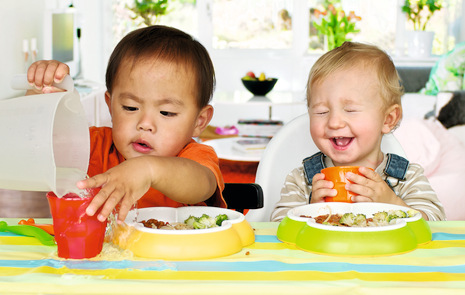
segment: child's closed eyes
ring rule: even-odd
[[[169,111],[160,111],[160,113],[162,116],[169,117],[173,117],[177,116],[177,113]],[[123,105],[122,108],[124,111],[133,112],[137,111],[140,109],[137,107],[131,106],[127,106]]]
[[[177,116],[177,113],[166,111],[160,111],[160,115],[161,114],[164,116],[169,117],[173,117]]]
[[[124,106],[122,106],[123,110],[127,111],[132,112],[139,110],[139,109],[138,107],[126,106],[122,105]]]

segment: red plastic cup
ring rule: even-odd
[[[47,192],[47,198],[49,203],[53,221],[53,225],[58,251],[58,256],[62,258],[69,258],[76,259],[91,258],[97,256],[102,250],[107,222],[100,222],[97,218],[98,212],[93,216],[89,216],[84,212],[97,192],[97,190],[93,190],[90,197],[83,198],[74,193],[70,193],[59,199],[53,192]]]
[[[337,190],[337,195],[334,197],[326,197],[325,200],[327,202],[342,202],[353,203],[351,199],[352,197],[357,195],[352,192],[345,189],[345,184],[351,182],[345,178],[346,172],[351,172],[355,174],[360,174],[358,170],[360,166],[336,166],[332,167],[326,168],[321,171],[325,176],[325,180],[333,181],[334,185],[333,188]]]

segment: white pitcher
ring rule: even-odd
[[[70,76],[66,76],[63,82],[54,86],[68,90],[64,92],[24,96],[0,101],[0,188],[13,190],[34,191],[53,191],[58,197],[72,191],[78,191],[75,185],[76,181],[85,179],[89,161],[90,143],[88,125],[85,113],[81,103],[79,93],[74,89],[74,85]],[[19,75],[12,79],[11,86],[15,89],[30,89],[25,75]]]

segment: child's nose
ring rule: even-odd
[[[137,126],[137,129],[143,131],[148,131],[152,132],[155,131],[155,125],[150,115],[146,114],[144,114],[140,119]]]
[[[345,126],[345,121],[343,117],[340,113],[334,112],[332,114],[331,112],[328,122],[328,126],[333,129],[337,129],[342,128]]]

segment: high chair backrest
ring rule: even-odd
[[[256,209],[263,208],[264,199],[263,198],[263,192],[259,184],[253,183],[225,183],[225,187],[223,191],[223,197],[227,204],[229,209],[235,210],[241,213],[248,209]]]
[[[249,221],[270,221],[271,213],[275,205],[280,200],[280,192],[286,177],[293,169],[302,165],[302,160],[319,151],[311,138],[309,128],[310,126],[308,114],[303,114],[285,124],[270,141],[262,155],[261,159],[258,166],[255,180],[262,188],[264,196],[264,207],[260,209],[250,210],[245,217]],[[383,137],[381,148],[384,152],[397,154],[406,158],[406,155],[397,139],[392,134],[388,134]]]

